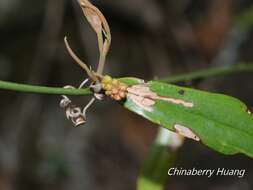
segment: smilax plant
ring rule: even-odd
[[[78,57],[71,48],[65,36],[64,40],[66,48],[70,55],[75,61],[87,74],[89,78],[83,81],[77,89],[72,86],[66,86],[63,88],[41,87],[15,83],[0,81],[0,88],[3,89],[35,93],[58,94],[62,96],[60,106],[65,109],[66,117],[72,121],[75,126],[80,126],[86,122],[86,111],[92,105],[95,100],[103,100],[106,96],[118,102],[124,107],[133,112],[167,129],[180,135],[194,140],[200,142],[217,151],[224,154],[230,155],[238,153],[242,153],[253,158],[253,117],[247,106],[238,99],[221,94],[214,93],[168,84],[167,81],[174,82],[183,79],[192,79],[207,75],[211,76],[219,73],[223,74],[241,71],[246,71],[253,70],[253,67],[242,65],[235,66],[231,68],[210,69],[209,73],[205,72],[173,78],[157,81],[151,81],[145,82],[144,80],[132,77],[114,78],[108,75],[104,75],[103,72],[107,54],[109,50],[111,42],[111,35],[109,26],[103,14],[93,5],[87,0],[79,0],[79,4],[84,14],[97,36],[100,57],[99,55],[98,67],[95,71],[90,68],[82,61]],[[92,95],[91,99],[84,108],[79,107],[73,104],[68,95]]]
[[[117,101],[126,108],[157,124],[181,135],[201,142],[211,148],[222,153],[227,154],[243,153],[249,156],[253,157],[253,118],[246,105],[237,99],[225,95],[212,93],[178,86],[156,81],[152,81],[146,82],[141,79],[130,77],[119,78],[115,79],[107,75],[102,75],[106,57],[111,43],[111,36],[109,26],[101,12],[87,0],[80,0],[79,2],[84,14],[97,35],[100,55],[98,67],[96,72],[92,70],[83,62],[77,57],[70,47],[65,37],[65,43],[68,51],[72,57],[87,73],[91,81],[88,88],[93,92],[94,96],[83,110],[72,107],[72,110],[67,109],[67,116],[72,119],[75,125],[83,124],[84,120],[75,120],[79,117],[85,118],[85,113],[90,105],[97,99],[102,100],[104,96],[108,96]],[[79,88],[82,88],[85,83],[82,83]]]

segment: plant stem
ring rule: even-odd
[[[253,64],[238,64],[238,65],[222,67],[211,68],[185,74],[177,75],[164,78],[159,80],[160,81],[162,82],[175,83],[183,81],[188,81],[197,79],[206,78],[217,76],[222,76],[235,73],[242,72],[253,72]]]
[[[212,68],[194,72],[187,74],[172,76],[162,79],[159,80],[163,82],[174,83],[182,81],[186,81],[203,78],[207,78],[217,76],[222,76],[234,73],[241,72],[253,72],[253,64],[238,64],[238,65],[227,67],[222,67]],[[11,82],[1,81],[0,79],[0,89],[9,90],[28,93],[48,94],[63,95],[91,95],[92,93],[88,88],[84,89],[68,89],[56,87],[49,87],[30,85],[24,84],[20,84]]]
[[[245,30],[246,30],[246,31],[251,29],[253,24],[253,5],[252,5],[248,7],[243,13],[236,17],[236,24],[241,28],[239,29]]]
[[[137,190],[164,190],[165,186],[169,179],[168,169],[174,166],[177,156],[179,148],[183,145],[184,137],[181,136],[164,128],[160,127],[157,135],[155,140],[145,161],[140,174],[138,178],[137,185]]]
[[[11,82],[1,81],[0,79],[0,89],[2,89],[14,91],[29,93],[49,94],[60,95],[90,95],[93,93],[88,89],[70,89],[55,87],[51,87],[37,86],[33,85],[21,84]]]

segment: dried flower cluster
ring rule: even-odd
[[[114,79],[107,75],[106,75],[102,78],[101,85],[102,83],[102,87],[105,91],[105,94],[113,99],[118,101],[124,99],[126,97],[127,91],[127,85],[123,83],[116,79]]]

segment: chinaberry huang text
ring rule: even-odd
[[[194,168],[188,169],[173,167],[175,168],[170,168],[168,171],[168,175],[171,176],[206,176],[209,178],[213,176],[236,176],[239,178],[240,178],[244,177],[246,169],[227,169],[223,168],[211,169],[198,169]]]

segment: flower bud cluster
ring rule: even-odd
[[[127,91],[127,85],[123,83],[116,79],[114,79],[107,75],[106,75],[102,78],[101,85],[102,83],[102,87],[105,91],[105,94],[113,99],[118,101],[124,99],[126,97]]]

